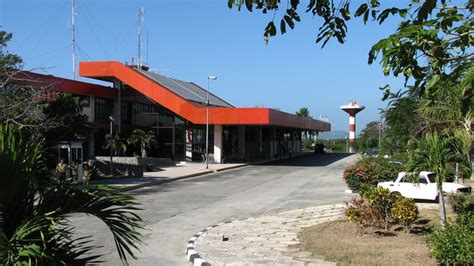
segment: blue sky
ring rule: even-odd
[[[145,17],[142,29],[144,58],[150,67],[165,75],[207,86],[207,76],[214,75],[219,78],[211,83],[211,91],[235,105],[241,107],[252,107],[261,106],[274,108],[293,113],[303,106],[309,107],[312,117],[326,116],[334,123],[333,130],[348,130],[348,116],[338,108],[351,100],[355,100],[367,108],[357,116],[358,130],[362,129],[368,122],[379,119],[379,109],[387,105],[380,100],[383,93],[377,88],[389,83],[396,89],[402,88],[403,80],[384,77],[378,64],[368,66],[367,61],[368,50],[378,40],[387,36],[396,29],[396,23],[389,22],[381,26],[375,23],[363,24],[358,18],[350,21],[347,41],[343,46],[333,40],[324,48],[315,43],[315,37],[322,22],[301,11],[303,22],[296,25],[295,29],[282,36],[274,37],[266,46],[263,40],[263,30],[272,16],[227,9],[227,0],[206,0],[202,1],[180,0],[77,0],[76,25],[78,49],[76,55],[77,61],[105,60],[130,61],[132,57],[137,58],[137,26],[138,8],[145,7]],[[72,78],[71,39],[71,0],[0,0],[0,24],[3,30],[14,33],[14,38],[8,45],[8,50],[23,57],[26,69],[68,78]]]

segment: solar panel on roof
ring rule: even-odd
[[[206,90],[200,87],[193,83],[175,79],[158,74],[147,71],[136,69],[138,71],[164,86],[178,95],[188,100],[200,103],[205,104],[206,100]],[[225,107],[233,107],[232,105],[223,100],[211,93],[209,93],[209,104],[214,106]]]

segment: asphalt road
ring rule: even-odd
[[[344,193],[345,186],[342,180],[342,174],[345,167],[356,160],[356,156],[344,154],[324,154],[307,156],[285,160],[265,165],[247,166],[245,167],[141,189],[129,192],[134,195],[142,205],[143,210],[138,213],[147,223],[141,251],[136,253],[138,260],[129,260],[130,265],[189,265],[185,258],[186,241],[195,233],[209,226],[220,222],[245,218],[259,214],[332,203],[340,203],[349,199],[349,195]],[[114,247],[113,238],[104,225],[94,218],[82,216],[73,218],[73,222],[78,225],[78,234],[92,234],[102,248],[97,249],[97,253],[106,254],[102,259],[105,265],[117,265],[121,264]]]

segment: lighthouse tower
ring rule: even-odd
[[[365,107],[359,105],[354,101],[340,107],[341,109],[349,114],[349,134],[350,148],[350,152],[354,152],[354,150],[353,146],[355,142],[355,138],[356,122],[355,117],[358,112],[362,111]]]

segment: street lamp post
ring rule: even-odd
[[[209,96],[210,80],[215,80],[218,78],[215,76],[208,76],[208,83],[206,97],[206,151],[205,155],[206,165],[206,169],[208,169],[209,157],[208,153],[209,135]]]
[[[111,143],[110,146],[110,174],[112,177],[113,173],[113,148],[112,150],[113,143]],[[111,138],[113,138],[113,124],[114,120],[113,116],[109,116],[110,128],[109,133]]]

